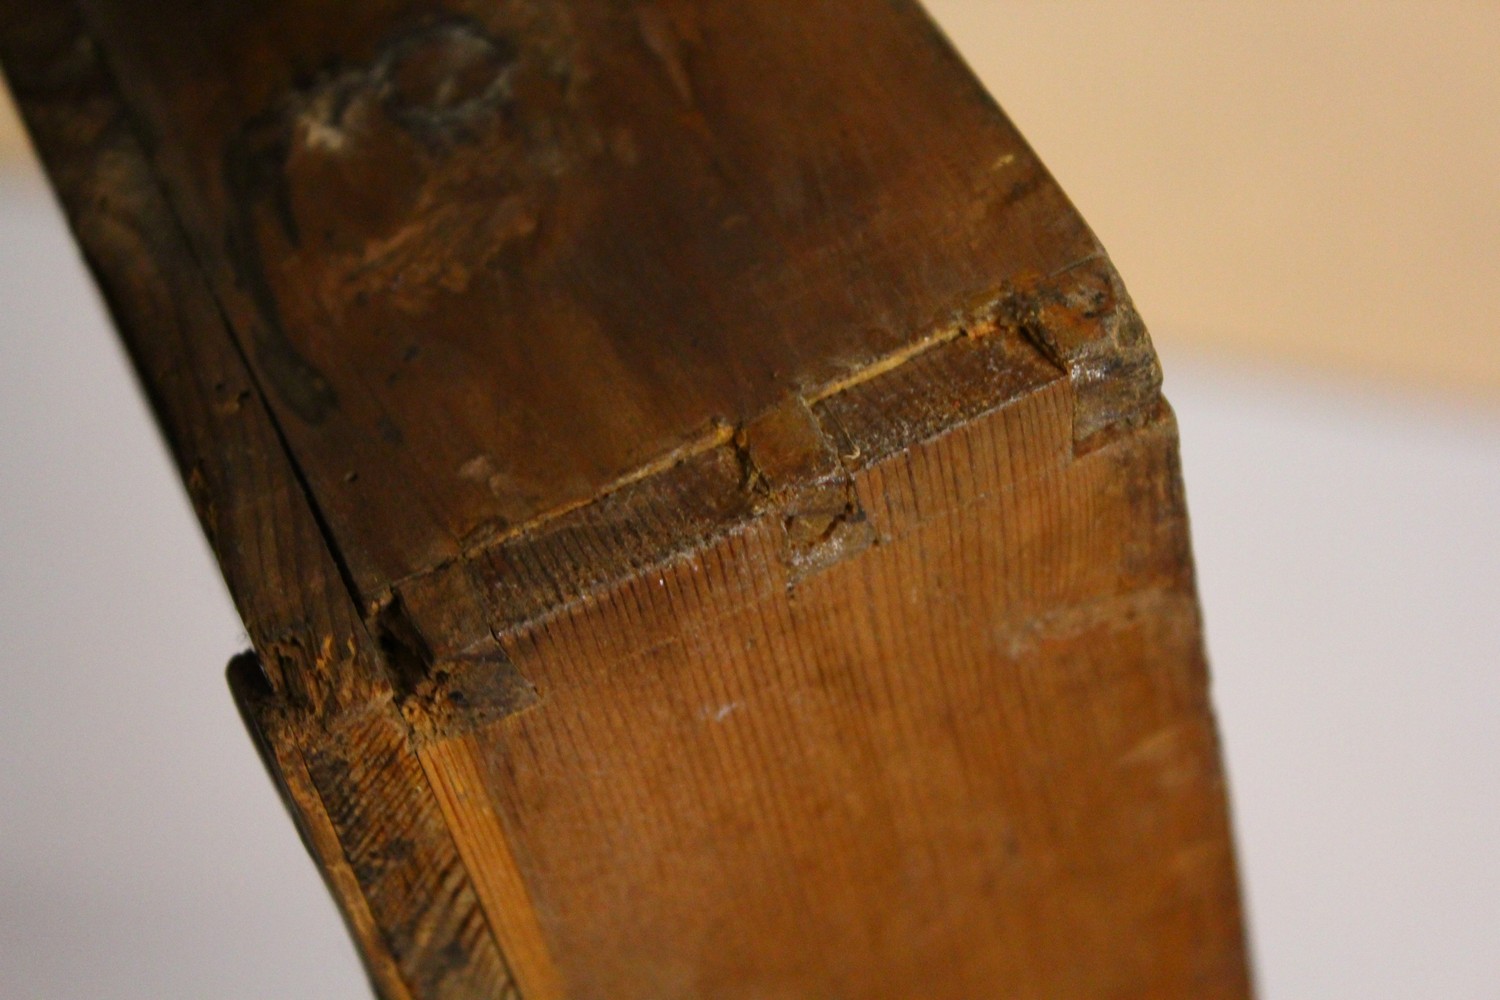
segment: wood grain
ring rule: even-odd
[[[33,13],[4,0],[0,56],[169,439],[257,650],[230,668],[235,695],[384,996],[405,998],[1246,997],[1248,989],[1223,784],[1206,686],[1173,424],[1148,336],[1112,265],[1044,169],[913,3],[662,2],[157,3],[82,0]]]

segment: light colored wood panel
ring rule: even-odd
[[[1245,988],[1232,860],[1185,547],[1170,418],[1074,457],[1067,383],[1055,382],[997,412],[857,472],[854,486],[877,543],[820,572],[792,581],[778,518],[764,518],[702,549],[614,583],[517,632],[508,643],[515,665],[539,686],[540,703],[485,730],[484,787],[499,813],[572,997],[789,997],[1164,996],[1243,997]]]
[[[506,832],[486,795],[478,767],[482,746],[473,734],[462,734],[417,747],[417,755],[467,868],[472,876],[475,890],[523,1000],[562,1000],[567,996],[537,922],[534,906],[515,862]]]

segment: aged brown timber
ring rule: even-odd
[[[0,58],[169,439],[257,650],[231,666],[231,685],[386,998],[1241,998],[1248,990],[1222,778],[1207,691],[1173,424],[1145,330],[1098,243],[1033,154],[911,1],[454,1],[0,0]]]

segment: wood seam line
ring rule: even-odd
[[[465,835],[453,837],[518,994],[526,1000],[563,1000],[567,995],[560,974],[549,949],[528,886],[516,860],[502,820],[485,795],[478,750],[472,733],[464,733],[420,744],[415,751],[451,832],[462,830]]]
[[[142,162],[144,182],[149,185],[149,197],[163,207],[173,229],[165,240],[182,248],[185,258],[191,261],[196,282],[213,305],[218,319],[218,330],[203,331],[209,335],[218,334],[228,344],[232,358],[260,400],[262,410],[273,434],[281,457],[286,463],[298,490],[296,494],[311,518],[323,550],[338,573],[358,633],[348,637],[352,642],[374,652],[372,660],[384,668],[384,664],[359,607],[357,590],[353,588],[348,568],[336,546],[327,524],[258,377],[235,333],[234,328],[201,258],[189,237],[175,204],[150,161],[139,118],[127,102],[107,59],[105,48],[98,43],[77,0],[65,0],[79,41],[87,44],[110,103],[118,110],[131,146],[127,154]],[[348,662],[358,662],[352,656]]]
[[[360,596],[351,571],[335,540],[302,465],[291,447],[283,425],[255,368],[252,364],[197,245],[191,238],[175,199],[147,158],[146,175],[174,225],[176,239],[192,262],[204,289],[220,318],[225,336],[244,370],[246,380],[258,396],[278,445],[287,462],[302,498],[322,539],[326,550],[356,611],[360,610]],[[149,147],[144,140],[141,117],[128,100],[109,61],[107,48],[99,44],[78,0],[66,0],[74,13],[80,36],[91,46],[103,77],[142,155]]]
[[[270,464],[284,462],[297,485],[288,502],[291,508],[306,511],[319,531],[313,552],[338,562],[296,465],[244,354],[235,338],[198,257],[192,253],[182,223],[150,162],[140,122],[133,116],[104,57],[104,50],[89,30],[77,0],[66,0],[52,12],[61,22],[59,29],[74,52],[85,52],[92,89],[88,96],[100,99],[111,111],[111,124],[119,123],[119,139],[107,152],[139,165],[140,178],[132,177],[148,203],[161,209],[163,224],[152,228],[163,244],[183,251],[184,259],[192,263],[183,280],[214,306],[214,322],[193,327],[201,342],[225,344],[228,349],[223,361],[243,376],[262,404],[260,408],[276,440],[276,450]],[[326,649],[320,653],[303,650],[308,657],[331,657],[331,650],[345,642],[368,651],[375,649],[346,585],[342,587],[342,607],[351,612],[352,631],[335,636],[331,630],[320,636]],[[134,365],[141,361],[128,341],[124,345]],[[18,18],[15,5],[7,4],[0,12]],[[143,391],[150,394],[153,386],[143,372]],[[93,266],[91,249],[83,246],[86,262]],[[110,309],[107,285],[99,287]],[[179,476],[187,480],[188,470],[178,467]],[[209,529],[200,510],[200,526]],[[332,597],[337,602],[341,588],[335,588]],[[45,153],[44,142],[38,144],[38,154]],[[316,627],[310,622],[303,622],[310,630]],[[71,209],[64,197],[63,210]],[[171,361],[181,363],[179,356]]]

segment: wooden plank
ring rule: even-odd
[[[260,656],[234,666],[231,683],[383,994],[394,997],[1246,997],[1248,989],[1223,786],[1207,692],[1173,425],[1145,329],[1098,244],[1037,160],[911,2],[815,4],[486,0],[392,4],[80,0],[34,17],[5,0],[0,55],[167,432]]]

